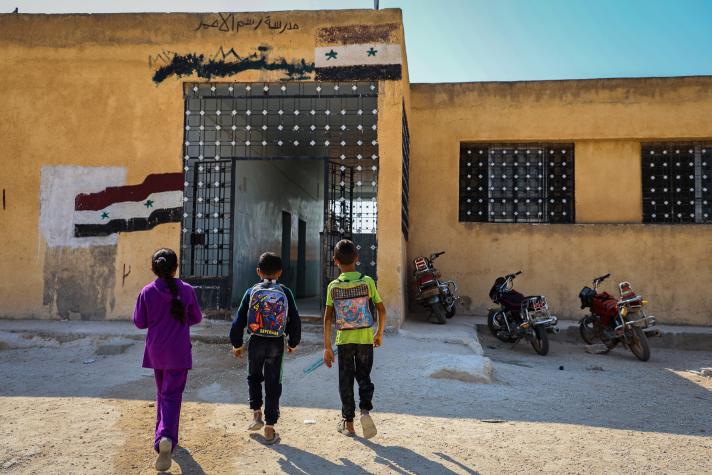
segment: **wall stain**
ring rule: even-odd
[[[129,264],[128,271],[126,269],[126,265],[124,262],[123,266],[122,279],[122,287],[124,287],[126,279],[130,274],[131,272],[131,267]]]
[[[228,77],[249,70],[274,71],[282,71],[286,75],[284,79],[293,80],[301,80],[308,79],[310,74],[315,70],[314,63],[307,62],[303,59],[299,60],[287,61],[284,57],[273,60],[268,59],[271,47],[263,45],[256,51],[242,58],[233,48],[226,50],[222,45],[215,55],[209,55],[193,53],[183,54],[175,54],[168,65],[159,67],[155,72],[152,79],[157,85],[169,77],[174,75],[178,77],[189,76],[194,74],[202,78],[210,79],[214,77]]]
[[[114,307],[115,301],[114,297],[116,246],[96,246],[87,248],[48,247],[45,254],[43,304],[50,307],[50,315],[65,319],[78,315],[83,320],[102,320],[106,318],[108,309]]]

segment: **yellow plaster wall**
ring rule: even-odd
[[[411,91],[411,237],[408,243],[408,258],[442,249],[448,252],[438,261],[444,276],[454,278],[460,286],[468,312],[483,314],[490,305],[488,291],[497,276],[519,270],[525,271],[516,284],[524,293],[545,293],[557,315],[570,318],[581,316],[577,294],[594,277],[611,271],[615,279],[631,281],[634,288],[651,299],[651,311],[665,323],[712,325],[712,297],[707,288],[712,276],[712,227],[704,225],[580,224],[571,225],[469,224],[458,222],[458,185],[459,145],[461,141],[552,141],[576,143],[576,212],[579,223],[637,223],[641,222],[639,146],[640,141],[709,139],[712,135],[712,77],[575,81],[413,85]]]
[[[642,223],[642,187],[640,145],[639,141],[624,140],[608,141],[601,140],[597,141],[575,141],[575,188],[576,222],[581,223]]]
[[[340,25],[401,23],[400,9],[377,10],[305,11],[233,14],[236,19],[270,15],[272,19],[298,23],[300,29],[282,32],[266,29],[222,32],[214,28],[197,28],[202,18],[211,23],[217,14],[7,15],[0,15],[0,91],[0,109],[4,115],[0,123],[0,155],[4,166],[0,178],[0,188],[6,189],[6,210],[0,210],[0,275],[7,276],[0,287],[0,316],[46,318],[53,316],[50,306],[43,304],[46,245],[39,230],[40,169],[44,165],[76,165],[92,167],[126,167],[126,184],[139,184],[148,174],[182,171],[183,113],[183,81],[205,81],[194,76],[180,78],[170,77],[157,85],[150,78],[162,63],[159,54],[175,52],[212,55],[231,48],[245,57],[262,45],[271,46],[270,58],[313,61],[317,28]],[[379,100],[380,115],[398,122],[397,137],[381,117],[379,125],[384,124],[379,153],[384,185],[379,187],[379,238],[385,245],[379,254],[380,285],[394,317],[400,319],[403,296],[400,263],[390,255],[403,255],[403,243],[391,238],[400,227],[400,212],[390,208],[390,203],[400,202],[400,188],[389,182],[397,164],[400,179],[400,107],[403,88],[400,80],[379,85],[386,97]],[[179,247],[179,224],[167,224],[145,232],[119,234],[113,273],[115,284],[106,303],[108,318],[128,318],[131,313],[138,290],[152,278],[148,262],[151,251],[160,246]],[[247,71],[214,81],[280,81],[285,75],[272,71]],[[124,279],[124,266],[132,272]]]

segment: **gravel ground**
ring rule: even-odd
[[[473,353],[465,346],[390,336],[376,352],[374,375],[376,390],[374,417],[380,434],[370,441],[345,438],[334,431],[339,418],[336,368],[320,368],[305,377],[301,371],[319,357],[318,335],[312,335],[296,355],[286,358],[279,445],[263,446],[259,437],[244,430],[248,422],[244,360],[235,360],[221,344],[194,344],[195,369],[190,374],[181,423],[181,445],[175,453],[172,473],[286,473],[293,474],[350,473],[444,474],[560,472],[564,473],[712,473],[712,379],[688,371],[712,366],[712,352],[689,352],[654,349],[651,361],[641,364],[628,352],[618,349],[607,355],[589,355],[582,346],[554,342],[549,356],[539,357],[524,342],[513,347],[485,337],[480,340],[494,367],[494,383],[478,384],[429,377],[433,360],[461,359]],[[92,337],[56,340],[0,332],[0,473],[154,473],[151,444],[155,417],[153,373],[139,368],[143,343],[131,339]]]

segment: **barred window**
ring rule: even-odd
[[[520,143],[498,144],[462,143],[460,149],[459,218],[461,222],[546,223],[575,223],[574,190],[574,145],[570,143]]]
[[[409,152],[410,148],[409,143],[410,139],[409,134],[409,130],[404,102],[403,104],[402,127],[402,230],[405,240],[408,241],[409,223]]]
[[[692,142],[682,142],[678,143],[643,143],[641,147],[643,218],[643,223],[712,223],[712,143]]]

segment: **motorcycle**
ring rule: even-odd
[[[647,316],[643,308],[649,302],[633,292],[630,282],[619,282],[620,299],[605,292],[598,293],[598,286],[612,275],[610,273],[593,279],[593,288],[585,286],[579,294],[582,309],[589,308],[592,313],[579,321],[579,329],[581,337],[587,344],[592,345],[597,339],[606,346],[606,353],[612,349],[620,343],[631,351],[640,361],[647,361],[650,357],[650,350],[647,336],[660,336],[659,330],[653,328],[657,322],[655,316]]]
[[[430,310],[429,320],[434,317],[436,323],[441,324],[446,323],[446,319],[452,318],[456,312],[456,304],[459,299],[457,294],[458,290],[457,286],[454,281],[444,281],[440,280],[441,274],[434,266],[434,261],[446,252],[431,253],[430,257],[426,257],[420,256],[414,259],[414,268],[413,277],[417,286],[416,301]]]
[[[523,272],[519,271],[496,279],[489,293],[490,298],[495,304],[499,304],[501,308],[489,310],[487,324],[492,334],[503,342],[516,343],[523,338],[527,338],[537,354],[544,356],[548,353],[549,348],[548,333],[558,333],[556,326],[558,318],[550,313],[546,297],[542,295],[526,296],[513,289],[513,280]]]

